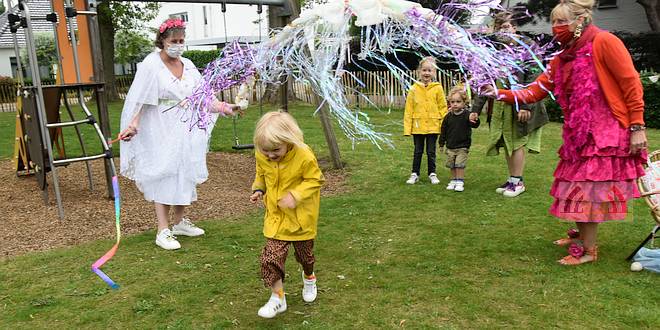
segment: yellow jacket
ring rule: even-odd
[[[281,161],[277,162],[270,161],[265,155],[258,151],[255,152],[256,164],[256,175],[252,187],[253,191],[261,190],[264,194],[265,211],[263,233],[265,237],[286,241],[300,241],[314,239],[316,236],[320,202],[320,188],[325,179],[318,165],[317,160],[312,150],[308,147],[293,147],[284,157]],[[296,209],[283,209],[277,205],[279,200],[290,192],[297,202]]]
[[[444,91],[441,84],[437,82],[432,82],[427,85],[417,82],[415,82],[407,95],[404,116],[404,135],[419,134],[440,134],[442,120],[447,113],[447,104]]]

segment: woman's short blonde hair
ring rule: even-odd
[[[453,95],[458,94],[466,105],[468,105],[470,100],[466,91],[465,87],[462,85],[457,85],[453,87],[449,90],[448,97],[448,101]]]
[[[572,20],[574,20],[580,17],[584,17],[585,23],[586,25],[592,21],[592,11],[595,4],[595,0],[563,0],[555,6],[551,12],[550,18],[552,20],[557,17],[566,18]]]
[[[302,132],[295,119],[289,113],[280,111],[273,111],[263,115],[256,125],[253,141],[257,149],[261,151],[275,149],[283,144],[299,146],[305,146]]]

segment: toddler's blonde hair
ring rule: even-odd
[[[470,101],[465,88],[463,85],[457,85],[453,87],[449,90],[448,97],[448,101],[454,94],[458,94],[461,98],[467,107],[468,104],[469,106]]]
[[[289,113],[281,111],[273,111],[263,115],[256,125],[253,141],[256,148],[261,151],[268,150],[272,150],[283,144],[292,145],[301,147],[305,146],[303,134],[296,121]]]

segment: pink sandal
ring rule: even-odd
[[[562,265],[573,266],[591,262],[596,262],[598,258],[598,249],[596,245],[590,248],[586,249],[580,245],[576,244],[572,244],[569,248],[569,255],[557,261]],[[593,257],[590,259],[582,259],[587,256]]]
[[[553,242],[554,245],[561,246],[566,246],[575,243],[579,243],[581,240],[580,234],[578,230],[572,228],[567,231],[567,236],[569,237],[559,239],[554,241]]]

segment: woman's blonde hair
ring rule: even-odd
[[[267,150],[272,150],[284,144],[298,146],[300,147],[305,146],[303,134],[296,121],[289,113],[280,111],[273,111],[263,115],[256,125],[253,141],[255,145],[260,151]]]
[[[448,101],[454,94],[458,94],[461,98],[465,104],[467,106],[470,102],[468,101],[470,101],[465,88],[463,85],[457,85],[453,87],[449,90],[448,97]]]
[[[557,17],[563,17],[567,18],[571,20],[575,20],[580,17],[584,17],[584,24],[589,24],[592,20],[592,11],[595,4],[595,0],[563,0],[555,6],[551,12],[550,16],[551,20]]]

